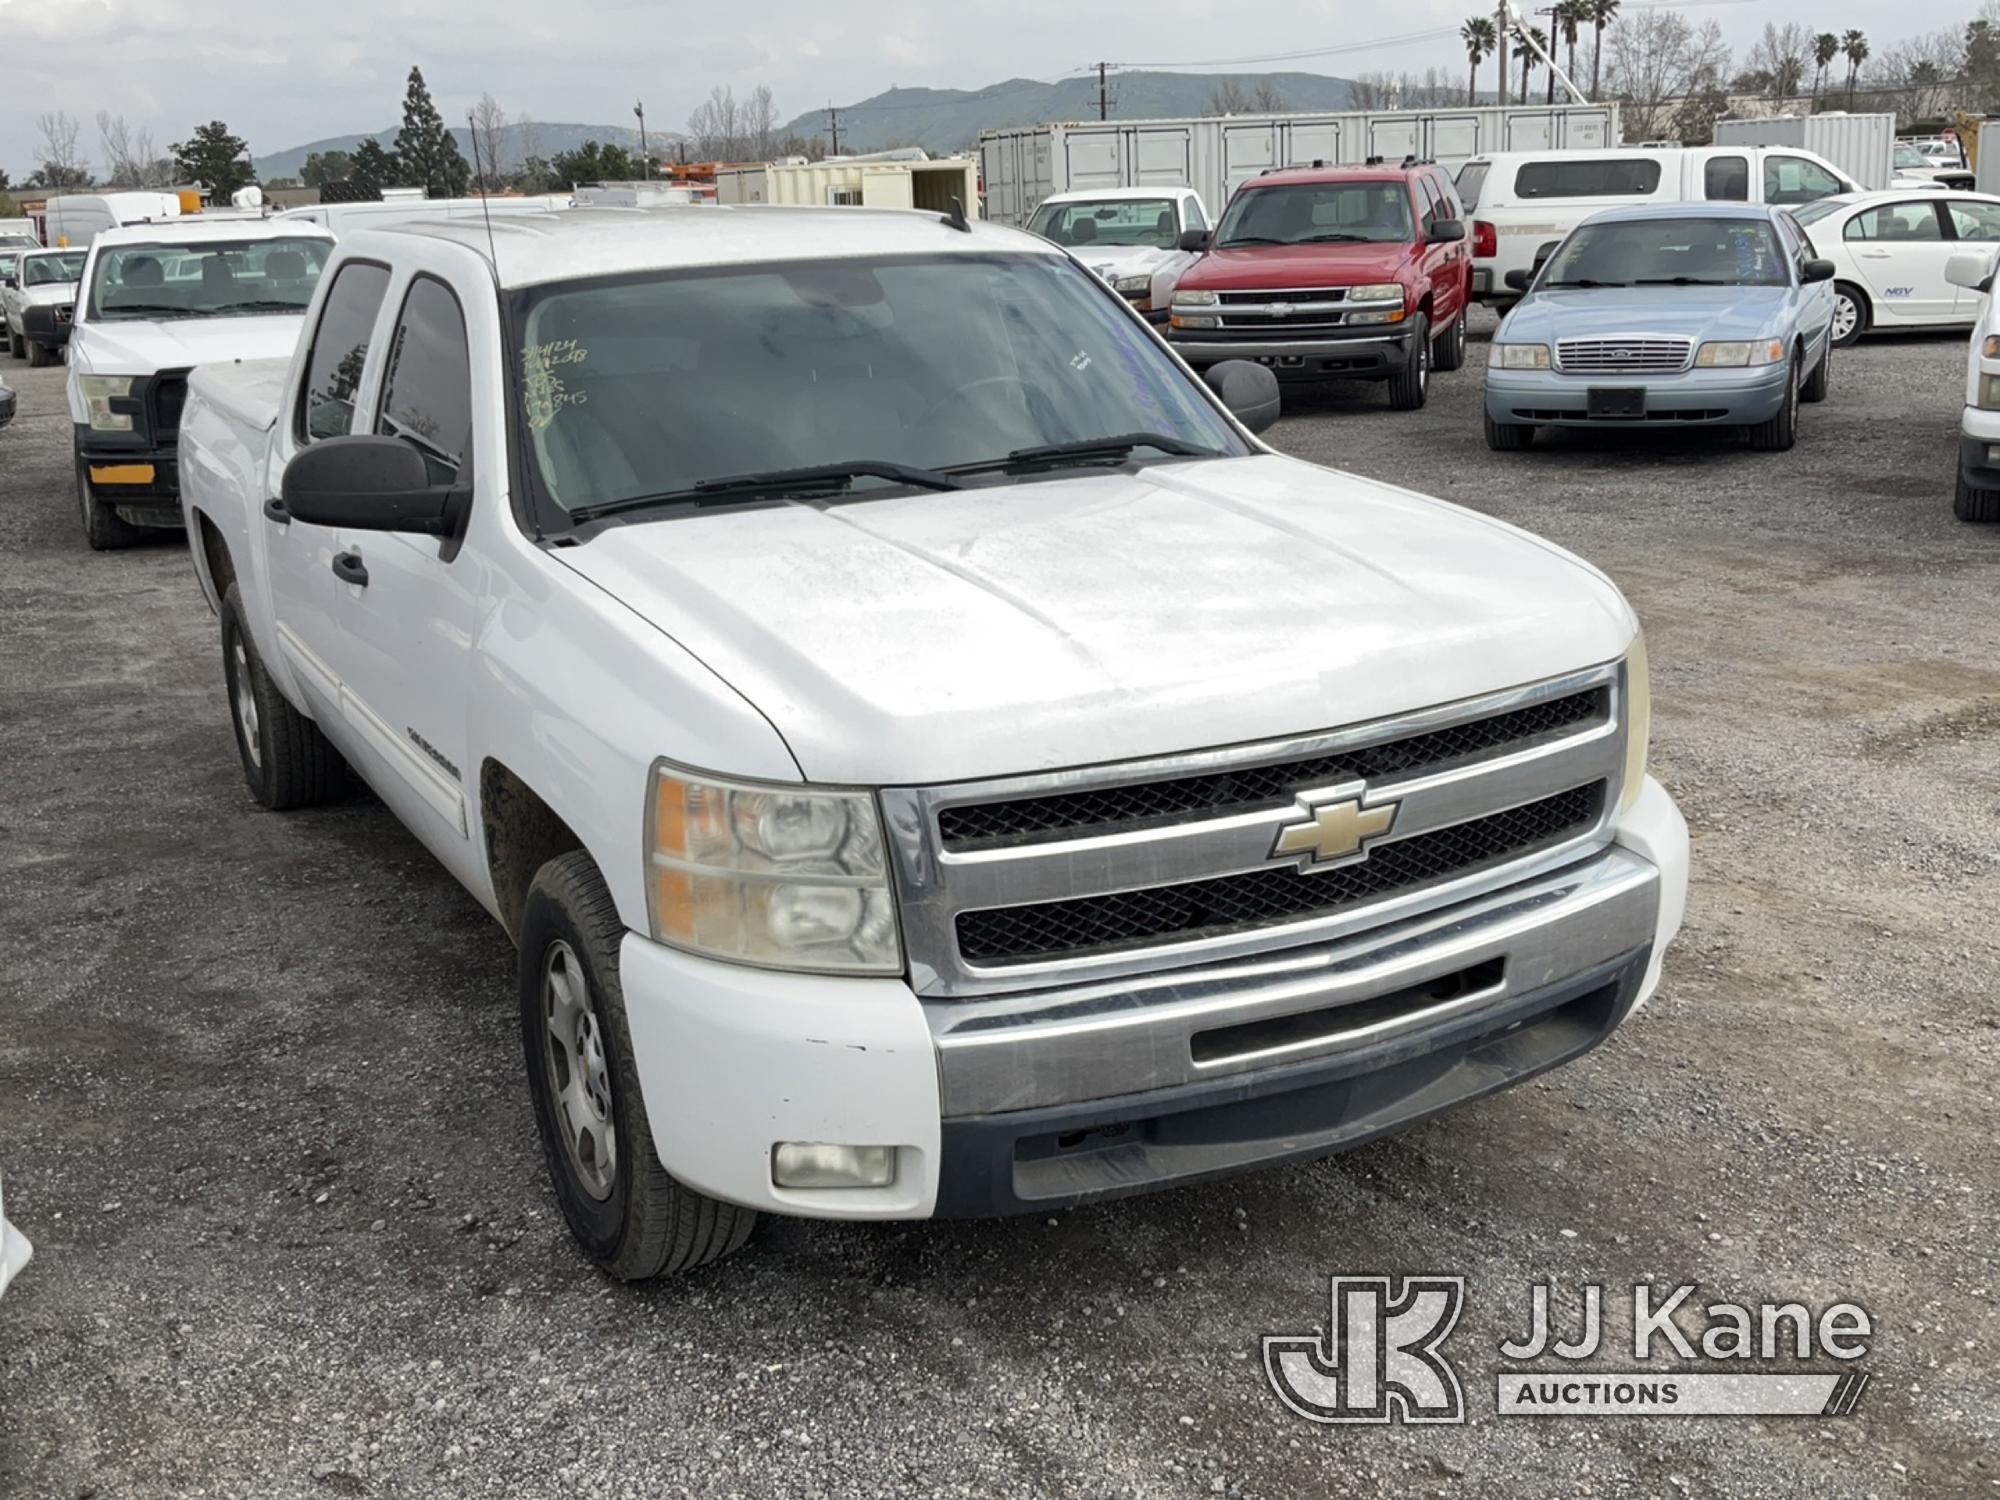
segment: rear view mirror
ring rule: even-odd
[[[1206,383],[1246,428],[1253,433],[1262,432],[1276,421],[1281,411],[1281,399],[1277,377],[1268,367],[1249,360],[1225,360],[1203,372]]]
[[[1198,254],[1206,252],[1210,246],[1212,235],[1210,231],[1190,229],[1183,232],[1178,241],[1179,249],[1186,252]]]
[[[1504,282],[1509,289],[1526,292],[1532,281],[1534,273],[1516,268],[1507,271],[1504,276]]]
[[[423,454],[408,440],[387,436],[361,435],[327,438],[300,451],[286,466],[282,480],[282,499],[291,517],[306,524],[361,530],[447,535],[454,531],[471,493],[466,485],[432,485]]]
[[[47,345],[67,342],[70,330],[67,322],[58,322],[58,307],[46,304],[28,306],[22,310],[23,334],[34,341]]]
[[[1461,241],[1466,238],[1466,231],[1462,220],[1448,218],[1435,221],[1426,232],[1429,241],[1439,243],[1448,243]]]
[[[1952,254],[1947,261],[1945,271],[1946,280],[1953,285],[1981,292],[1989,291],[1993,272],[1993,258],[1985,251],[1962,251]]]

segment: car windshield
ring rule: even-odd
[[[537,286],[516,293],[512,314],[521,339],[516,379],[533,483],[560,525],[563,515],[758,474],[859,464],[927,471],[1006,467],[1022,450],[1151,434],[1200,454],[1242,454],[1247,446],[1198,385],[1088,272],[1053,254],[960,254],[730,266]],[[1158,445],[1128,444],[1133,459],[1162,458]],[[857,495],[882,486],[880,474],[855,479]]]
[[[1789,284],[1788,267],[1769,220],[1691,217],[1630,220],[1580,226],[1562,245],[1548,263],[1540,287],[1684,285],[1781,286]]]
[[[1308,183],[1263,186],[1245,185],[1230,202],[1219,223],[1214,240],[1215,249],[1258,245],[1333,242],[1406,242],[1414,238],[1408,189],[1400,179],[1368,182]]]
[[[44,254],[25,257],[23,263],[23,281],[25,286],[31,286],[72,283],[80,278],[85,256],[83,250],[62,254]]]
[[[1171,199],[1149,198],[1045,203],[1037,210],[1029,226],[1032,231],[1062,246],[1083,249],[1091,247],[1144,247],[1168,249],[1176,246],[1180,232],[1178,217]]]
[[[1923,169],[1928,168],[1930,164],[1926,157],[1916,148],[1908,145],[1900,145],[1895,149],[1894,166]]]
[[[303,313],[333,242],[321,237],[235,242],[121,245],[99,250],[89,289],[88,316],[94,320],[166,319]]]

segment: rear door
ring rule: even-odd
[[[1872,299],[1876,318],[1905,323],[1949,322],[1955,315],[1957,291],[1945,278],[1945,264],[1957,246],[1948,236],[1943,209],[1933,196],[1881,202],[1849,217],[1843,232],[1844,244]]]

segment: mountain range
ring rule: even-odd
[[[591,140],[636,151],[641,141],[637,129],[629,127],[536,121],[531,127],[533,148],[546,159],[581,147]],[[383,130],[325,138],[282,151],[252,156],[262,180],[298,176],[309,155],[331,151],[351,152],[370,134],[386,149],[392,149],[400,126],[392,125]],[[500,156],[503,169],[517,166],[524,154],[524,127],[509,124],[501,132]],[[470,132],[464,127],[453,127],[452,133],[469,164],[472,159]],[[658,146],[682,139],[677,133],[647,130],[648,145]]]

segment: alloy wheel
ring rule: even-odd
[[[568,1160],[578,1184],[592,1198],[601,1202],[610,1197],[617,1183],[617,1146],[602,1025],[593,1002],[589,980],[578,957],[568,943],[558,938],[549,945],[543,960],[541,1007],[546,1031],[544,1053],[549,1089]]]

